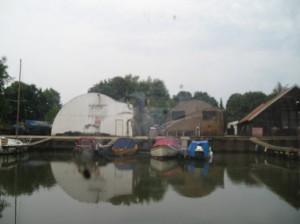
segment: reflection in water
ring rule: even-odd
[[[283,198],[287,202],[293,206],[298,209],[300,208],[300,166],[297,167],[295,161],[287,162],[289,161],[284,161],[274,158],[269,160],[265,160],[261,163],[255,164],[253,165],[250,173],[253,178],[256,182],[266,186],[272,191]],[[289,169],[292,165],[297,171]]]
[[[0,175],[0,220],[7,220],[7,215],[14,203],[11,197],[20,197],[27,195],[28,201],[26,205],[31,204],[31,199],[43,192],[47,192],[54,197],[57,192],[52,189],[61,189],[64,195],[69,195],[68,204],[73,205],[72,200],[76,201],[82,206],[96,204],[100,206],[115,205],[114,209],[133,208],[138,205],[142,207],[154,204],[164,210],[169,208],[165,207],[165,203],[174,203],[167,200],[171,200],[179,206],[183,203],[187,204],[191,198],[196,199],[200,206],[202,202],[211,203],[215,200],[218,206],[218,200],[224,199],[229,192],[233,192],[235,200],[240,200],[240,204],[244,204],[242,194],[246,192],[262,192],[270,198],[261,202],[266,206],[278,203],[278,198],[282,199],[293,208],[300,209],[300,166],[298,161],[290,161],[249,154],[245,155],[235,154],[215,155],[213,163],[196,161],[172,160],[156,160],[149,157],[134,157],[107,161],[102,158],[96,158],[74,157],[70,154],[63,157],[47,156],[36,156],[1,158]],[[30,216],[24,208],[24,215]],[[247,201],[250,205],[258,202]],[[217,199],[221,191],[224,195]],[[230,206],[232,202],[230,200],[226,202]],[[272,194],[266,194],[266,190]],[[247,217],[248,211],[244,211]],[[60,206],[58,201],[56,205]]]
[[[78,163],[57,161],[53,161],[51,164],[51,168],[54,176],[57,182],[64,191],[73,198],[79,201],[83,202],[96,203],[100,201],[106,201],[109,199],[119,195],[125,195],[132,194],[132,187],[133,175],[132,170],[118,170],[112,162],[104,166],[100,167],[93,164],[82,164]]]
[[[31,160],[27,153],[22,155],[14,155],[9,159],[4,159],[4,162],[2,161],[0,172],[0,187],[6,194],[14,196],[18,196],[24,194],[31,194],[35,191],[42,187],[48,188],[52,187],[55,183],[49,164],[49,162],[45,161]]]
[[[224,168],[209,168],[209,164],[208,162],[192,160],[188,161],[168,160],[159,160],[151,159],[151,168],[155,170],[158,174],[164,176],[168,181],[168,182],[174,189],[177,192],[181,195],[187,197],[196,198],[205,196],[209,194],[214,191],[218,187],[223,187],[223,179]]]

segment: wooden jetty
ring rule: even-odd
[[[255,137],[250,137],[252,138],[248,139],[256,145],[255,147],[258,148],[259,146],[263,148],[263,152],[268,153],[270,153],[279,156],[284,156],[290,158],[300,158],[300,150],[299,148],[285,147],[281,146],[277,146],[270,144]]]
[[[48,148],[53,149],[64,148],[66,149],[70,148],[74,148],[75,145],[78,140],[78,139],[82,137],[81,135],[71,136],[39,136],[31,136],[23,135],[17,137],[25,143],[27,143],[19,147],[34,148]],[[107,142],[107,144],[110,144],[119,138],[119,136],[92,136],[96,139],[102,141]],[[143,142],[148,141],[150,140],[148,136],[135,136],[134,138],[138,141]],[[187,147],[188,145],[188,141],[190,141],[190,137],[180,137],[183,146]],[[16,138],[16,136],[6,136],[4,137],[12,138]]]

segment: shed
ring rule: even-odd
[[[238,126],[238,131],[239,135],[256,136],[300,136],[300,90],[296,85],[282,92],[265,103],[260,105],[241,120],[239,121]]]
[[[185,101],[178,104],[167,114],[167,122],[164,126],[164,130],[166,135],[181,136],[218,136],[223,135],[223,112],[219,109],[213,106],[208,103],[198,100],[188,100],[190,101]]]
[[[55,135],[68,133],[89,134],[116,135],[114,136],[133,136],[132,126],[134,113],[132,105],[117,101],[103,94],[97,93],[88,93],[75,97],[63,106],[56,116],[53,123],[51,134]]]

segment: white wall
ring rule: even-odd
[[[105,95],[96,93],[88,93],[75,97],[63,106],[56,116],[52,126],[52,135],[61,134],[69,131],[73,132],[90,133],[98,132],[112,135],[125,136],[132,136],[132,131],[131,122],[133,118],[133,112],[132,105],[116,101],[113,99]]]

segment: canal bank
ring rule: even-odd
[[[294,136],[295,137],[289,136],[264,137],[236,136],[219,136],[203,137],[205,136],[196,138],[186,137],[180,137],[182,147],[186,148],[192,140],[208,140],[213,151],[217,153],[238,152],[238,153],[249,152],[259,152],[271,154],[278,156],[293,158],[300,158],[300,137]],[[18,136],[22,140],[30,141],[29,148],[33,150],[40,150],[47,149],[51,150],[58,149],[70,150],[74,149],[76,142],[80,136]],[[148,138],[148,136],[135,136],[141,151],[149,151],[152,145],[153,141]],[[106,142],[117,139],[119,137],[113,136],[93,136],[97,139]],[[12,138],[15,136],[6,136]]]

